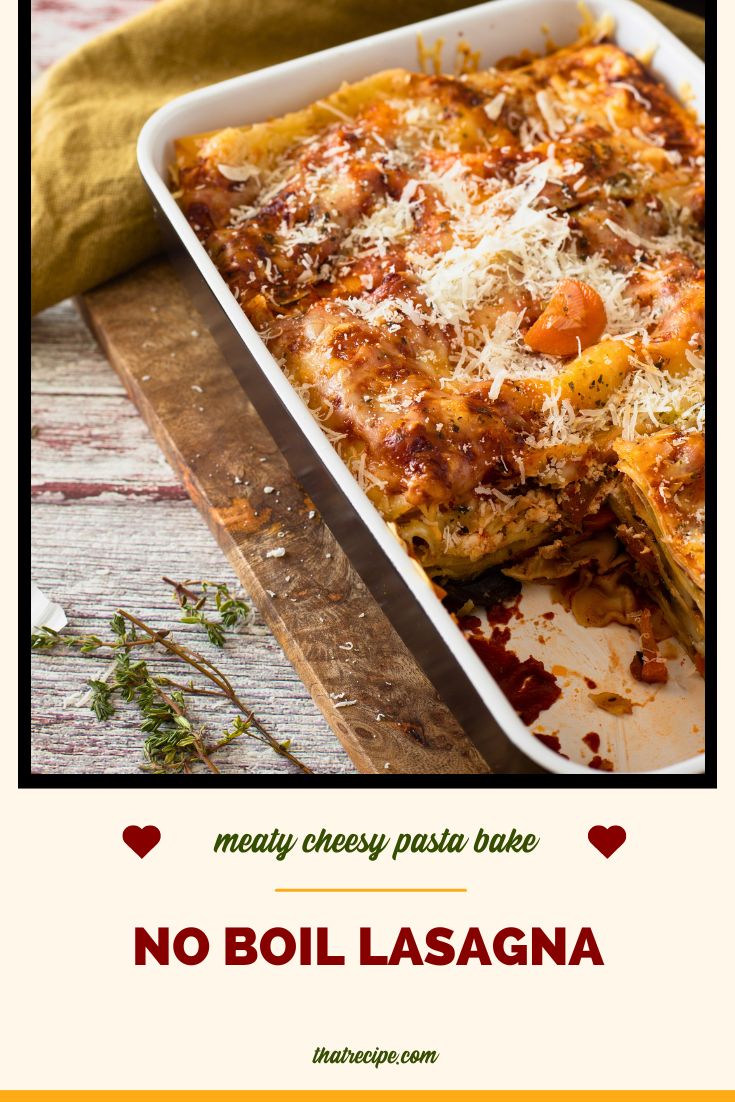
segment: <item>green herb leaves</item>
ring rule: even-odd
[[[100,722],[108,722],[116,713],[116,700],[138,708],[141,732],[145,735],[143,769],[157,773],[191,773],[202,766],[214,773],[220,772],[211,757],[235,739],[248,736],[264,744],[306,773],[313,772],[290,752],[290,742],[279,742],[243,703],[226,675],[205,656],[174,640],[169,630],[156,630],[128,611],[118,609],[110,621],[111,640],[103,640],[96,636],[65,635],[44,626],[30,636],[33,650],[48,650],[61,645],[87,655],[102,648],[112,651],[113,659],[106,679],[89,679],[88,705]],[[181,623],[202,625],[211,644],[223,648],[226,634],[246,623],[251,611],[245,602],[233,595],[225,584],[206,581],[179,583],[163,578],[174,589],[174,597],[184,613]],[[204,696],[226,699],[237,712],[219,739],[210,739],[204,725],[198,725],[190,713],[192,698]],[[151,670],[147,661],[137,653],[147,646],[162,649],[196,672],[205,684],[196,684],[192,678],[183,684]],[[215,619],[207,610],[209,598],[214,597]]]
[[[233,630],[246,623],[250,613],[250,609],[245,602],[233,596],[226,585],[205,580],[195,581],[188,580],[180,584],[164,577],[165,582],[174,588],[174,598],[185,613],[181,618],[181,623],[202,625],[211,643],[218,647],[223,647],[225,640],[224,629]],[[215,607],[219,617],[218,621],[213,619],[204,611],[212,591],[214,591]],[[200,592],[194,591],[195,586]]]
[[[91,691],[90,700],[90,707],[100,722],[111,718],[115,710],[112,700],[113,689],[109,685],[102,681],[98,680],[89,680],[88,683]]]

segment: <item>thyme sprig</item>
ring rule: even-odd
[[[100,722],[110,721],[116,711],[116,698],[137,706],[141,719],[141,730],[145,735],[143,769],[158,773],[191,773],[193,765],[200,763],[213,773],[221,772],[211,757],[237,738],[249,737],[266,745],[306,773],[313,772],[290,752],[290,741],[278,741],[245,704],[224,672],[203,655],[173,638],[171,631],[155,629],[129,611],[118,609],[110,622],[111,639],[104,640],[95,635],[63,634],[45,626],[31,635],[32,650],[48,650],[62,645],[86,655],[105,648],[113,652],[113,660],[105,678],[88,680],[87,703]],[[181,622],[202,625],[211,642],[218,647],[224,646],[224,629],[231,630],[247,619],[250,610],[244,601],[233,596],[225,584],[210,582],[177,583],[164,579],[174,590],[178,603],[186,613]],[[190,712],[191,698],[204,696],[223,698],[233,706],[237,714],[218,739],[210,739],[205,726],[197,724]],[[152,646],[161,648],[191,668],[209,683],[205,688],[192,680],[180,682],[163,675],[152,673],[146,660],[133,651]],[[214,594],[219,621],[212,620],[202,614],[211,590]]]
[[[199,624],[203,626],[211,643],[220,648],[224,646],[225,637],[223,629],[234,630],[247,622],[250,612],[248,605],[242,600],[233,596],[225,584],[205,580],[176,582],[164,576],[163,581],[173,588],[174,598],[186,615],[181,617],[181,623],[192,624]],[[215,607],[220,619],[213,619],[204,611],[211,594],[214,590]]]

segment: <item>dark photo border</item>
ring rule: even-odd
[[[713,788],[717,787],[717,652],[717,591],[714,582],[717,564],[716,464],[713,459],[707,468],[705,498],[709,518],[710,574],[712,581],[706,593],[706,640],[709,657],[705,697],[705,736],[706,766],[703,774],[623,774],[591,772],[587,775],[543,774],[436,775],[376,774],[306,776],[302,774],[156,774],[49,774],[32,772],[32,747],[29,729],[31,699],[21,663],[19,675],[19,701],[29,701],[26,715],[21,707],[18,731],[18,787],[22,789],[97,789],[120,788],[150,789],[199,787],[268,789],[295,788],[415,789],[420,788],[491,789],[631,789]],[[716,333],[717,214],[714,201],[707,206],[706,221],[708,270],[709,274],[706,322],[710,333]],[[711,458],[717,454],[717,378],[713,371],[707,385],[711,412],[708,449]],[[705,63],[712,88],[716,85],[715,17],[710,15],[710,32],[706,37]],[[31,400],[29,377],[25,386],[27,399],[19,405],[19,441],[26,442]],[[706,183],[711,197],[715,195],[716,173],[714,151],[708,158],[705,171]],[[19,178],[20,218],[26,214],[30,223],[30,202],[25,178]],[[708,146],[716,151],[717,122],[715,109],[707,111]],[[30,272],[26,275],[27,260],[20,260],[21,303],[26,296],[30,308]],[[20,504],[19,533],[30,528],[30,507]],[[19,548],[21,561],[28,558],[27,572],[30,580],[30,563],[24,543]],[[27,637],[19,631],[19,653],[27,647]],[[21,258],[30,257],[30,239],[26,249],[20,248]],[[23,347],[24,321],[20,322],[19,347]],[[23,455],[19,454],[19,467],[23,470]],[[697,5],[677,4],[686,9]],[[21,304],[20,319],[25,318]]]

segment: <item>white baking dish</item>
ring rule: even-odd
[[[309,478],[322,478],[324,500],[315,499],[343,543],[347,529],[336,522],[335,499],[355,521],[363,538],[384,555],[394,592],[401,586],[403,625],[392,616],[388,583],[383,591],[376,579],[366,579],[445,697],[458,677],[472,701],[470,724],[457,698],[448,701],[496,770],[518,773],[545,771],[613,782],[627,772],[666,775],[703,773],[702,735],[682,728],[703,712],[702,690],[683,668],[670,691],[623,723],[599,712],[590,717],[586,693],[554,705],[563,722],[562,749],[575,753],[567,729],[571,728],[575,747],[586,724],[608,728],[601,753],[614,759],[616,773],[598,773],[579,760],[566,760],[538,740],[524,724],[321,431],[236,302],[169,192],[167,174],[176,137],[259,121],[295,110],[335,90],[342,81],[353,81],[391,66],[417,68],[417,32],[428,47],[442,37],[444,63],[450,72],[455,48],[462,37],[481,52],[481,66],[525,48],[543,52],[547,33],[559,46],[575,39],[581,16],[575,0],[494,0],[490,3],[304,57],[190,93],[159,109],[144,126],[138,142],[138,161],[159,217],[178,248],[185,250],[188,268],[207,289],[218,314],[206,316],[231,361],[237,357],[236,341],[250,355],[235,371],[263,413],[251,388],[276,402],[265,419],[278,441],[279,431],[273,416],[288,424],[305,446],[311,465],[306,471],[302,457],[296,472],[313,495]],[[652,16],[629,0],[589,0],[588,9],[596,18],[608,13],[615,19],[615,41],[632,53],[653,52],[652,70],[676,92],[687,84],[701,118],[704,111],[704,64]],[[630,635],[615,638],[615,632],[575,634],[574,622],[558,613],[557,639],[545,641],[554,653],[540,655],[548,667],[554,662],[574,673],[569,663],[607,646],[611,656],[619,642],[630,658]],[[443,641],[445,652],[430,663],[421,652],[421,634]],[[527,629],[525,643],[513,635],[513,647],[522,657],[535,646]],[[406,629],[406,604],[410,604],[423,631]],[[507,737],[507,759],[498,747],[498,729]],[[543,713],[535,727],[549,729],[552,713]],[[522,602],[533,609],[539,595],[532,592]],[[482,717],[494,737],[483,740]],[[358,547],[346,546],[347,553],[359,560]]]

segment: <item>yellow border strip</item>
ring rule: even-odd
[[[403,1102],[417,1102],[424,1099],[455,1098],[493,1102],[534,1102],[538,1099],[571,1099],[575,1102],[630,1102],[631,1097],[646,1102],[662,1102],[706,1095],[714,1095],[735,1098],[735,1090],[482,1090],[328,1090],[322,1088],[317,1090],[93,1090],[0,1090],[0,1098],[16,1099],[21,1102],[59,1097],[94,1102],[98,1099],[113,1102],[146,1102],[176,1102],[214,1097],[234,1102],[287,1102],[305,1097],[354,1100],[354,1102],[365,1102],[369,1099]]]

